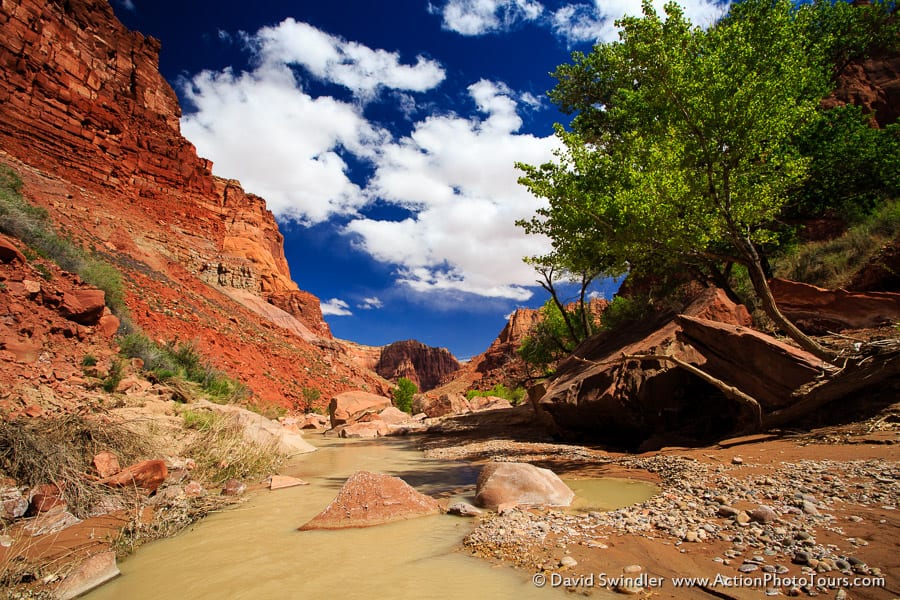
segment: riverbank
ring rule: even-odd
[[[556,444],[532,440],[491,439],[487,429],[461,427],[445,438],[422,440],[426,456],[434,459],[529,461],[573,479],[615,475],[659,482],[661,493],[644,503],[614,511],[577,514],[565,510],[518,509],[502,515],[488,514],[464,541],[462,551],[501,564],[513,564],[536,583],[588,595],[603,586],[659,598],[757,598],[764,594],[882,599],[900,596],[900,513],[900,435],[897,406],[868,421],[802,433],[760,436],[731,440],[706,448],[668,448],[640,455],[617,454],[590,447]],[[616,587],[616,578],[627,578]]]

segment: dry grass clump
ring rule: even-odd
[[[228,417],[212,413],[189,411],[184,411],[182,415],[186,427],[195,429],[197,434],[193,441],[183,450],[184,455],[193,458],[197,465],[192,474],[194,478],[202,481],[219,484],[231,479],[250,479],[273,473],[285,457],[277,449],[276,444],[262,445],[249,442],[243,437],[242,428]]]
[[[145,543],[174,536],[206,516],[228,506],[243,502],[242,498],[218,495],[208,495],[195,498],[188,498],[181,495],[155,504],[152,519],[148,521],[142,511],[135,512],[110,546],[120,558],[132,553],[140,546]]]
[[[61,489],[71,513],[80,518],[89,516],[91,509],[104,497],[118,493],[93,482],[87,476],[93,468],[92,463],[93,456],[102,451],[109,451],[115,454],[123,464],[130,464],[147,457],[153,452],[147,439],[132,432],[121,424],[75,414],[59,418],[0,421],[0,474],[13,478],[21,486],[34,486],[46,483],[56,484]]]

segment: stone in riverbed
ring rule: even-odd
[[[120,572],[116,564],[115,552],[107,551],[90,557],[85,560],[66,576],[57,586],[54,595],[57,600],[68,600],[78,597],[87,592],[118,576]]]
[[[750,520],[756,522],[766,524],[777,520],[778,515],[773,508],[763,505],[761,505],[749,512]]]
[[[283,475],[274,475],[270,477],[269,484],[269,490],[275,490],[304,485],[309,485],[309,483],[301,479]]]
[[[221,495],[230,496],[241,496],[246,490],[246,485],[242,482],[236,479],[231,479],[226,481],[221,491]]]
[[[338,529],[373,526],[390,522],[439,513],[441,508],[436,500],[420,493],[399,478],[363,471],[355,472],[345,483],[337,496],[321,513],[299,528],[301,531],[319,529]]]
[[[569,506],[574,498],[574,493],[554,472],[526,463],[507,463],[495,462],[485,466],[479,475],[476,486],[475,505],[487,508],[495,508],[502,504]]]
[[[466,502],[457,502],[448,506],[447,512],[448,514],[466,517],[474,517],[482,514],[482,511],[476,507]]]

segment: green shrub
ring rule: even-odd
[[[119,360],[114,360],[111,365],[107,376],[103,381],[102,387],[106,392],[111,393],[115,392],[123,377],[123,373],[122,362]]]
[[[398,381],[397,388],[394,389],[393,396],[395,406],[405,412],[410,413],[412,409],[412,403],[414,395],[418,392],[417,385],[408,378],[402,377]]]
[[[119,343],[121,354],[127,358],[140,358],[144,364],[144,370],[152,373],[159,380],[179,379],[199,384],[210,400],[220,403],[236,402],[247,397],[250,393],[247,387],[213,366],[202,356],[193,343],[183,342],[167,342],[161,346],[141,332],[134,332],[121,337]]]
[[[98,363],[96,357],[90,354],[86,354],[83,358],[81,362],[81,367],[89,367],[94,366]]]
[[[303,387],[302,393],[305,404],[305,412],[315,412],[318,408],[315,404],[321,397],[321,391],[315,388]]]
[[[486,391],[476,390],[469,390],[466,394],[466,399],[471,399],[475,397],[497,397],[507,400],[514,406],[519,404],[526,397],[527,393],[523,387],[518,387],[513,390],[502,384],[497,384],[492,388]]]
[[[186,410],[182,412],[182,417],[185,429],[194,429],[200,431],[207,431],[217,424],[221,417],[213,412],[207,411],[200,411]]]

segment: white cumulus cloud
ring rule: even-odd
[[[533,110],[541,104],[534,95],[517,93],[501,83],[482,79],[467,89],[476,114],[437,113],[431,103],[416,107],[418,92],[438,84],[445,74],[433,63],[419,57],[414,65],[402,65],[399,56],[348,42],[291,19],[243,38],[256,59],[250,71],[204,71],[184,82],[182,91],[192,108],[182,119],[182,131],[197,147],[199,153],[212,159],[218,174],[239,179],[247,191],[263,196],[276,217],[308,225],[326,223],[338,216],[351,243],[377,260],[395,267],[396,282],[414,292],[470,293],[485,297],[524,300],[531,296],[535,275],[521,257],[548,252],[549,241],[525,234],[514,221],[530,218],[543,203],[519,184],[515,161],[538,165],[551,159],[558,139],[521,133],[521,110]],[[365,118],[362,101],[397,103],[400,96],[411,133],[398,139],[386,128]],[[304,73],[350,88],[357,100],[349,103],[326,95],[315,96],[304,89]],[[393,204],[409,211],[409,219],[390,221],[362,215],[371,203]],[[350,305],[336,297],[323,304],[325,315],[351,315]],[[352,173],[351,162],[372,168],[368,181]],[[379,298],[365,299],[358,309],[380,308]]]
[[[448,0],[441,7],[432,6],[430,10],[441,15],[443,28],[468,36],[475,36],[493,32],[505,31],[521,22],[538,20],[544,10],[543,4],[534,0]]]
[[[275,26],[262,28],[253,36],[248,38],[248,42],[256,49],[263,64],[282,65],[287,64],[301,66],[314,76],[326,81],[342,85],[361,97],[370,99],[382,88],[421,92],[434,88],[446,77],[441,65],[420,55],[412,65],[403,64],[398,53],[368,47],[324,32],[308,24],[289,18]]]
[[[383,301],[377,297],[367,297],[362,300],[358,305],[357,303],[357,308],[364,310],[381,309],[384,305]]]
[[[197,147],[199,154],[213,159],[215,172],[241,181],[245,189],[264,197],[275,215],[309,224],[322,222],[334,215],[351,215],[368,202],[360,187],[348,177],[347,153],[363,158],[371,157],[374,149],[391,137],[389,133],[366,120],[358,103],[347,103],[328,96],[313,97],[305,91],[294,70],[299,66],[316,77],[345,86],[359,97],[371,98],[382,88],[417,92],[439,84],[445,74],[438,64],[419,57],[415,65],[404,65],[397,54],[367,48],[320,31],[308,25],[289,19],[276,26],[264,28],[254,35],[243,34],[248,47],[254,49],[257,65],[252,71],[236,73],[230,69],[201,72],[183,84],[183,93],[194,109],[182,118],[182,131]]]
[[[556,34],[565,39],[571,44],[582,42],[608,42],[617,40],[619,30],[615,25],[615,21],[625,16],[642,16],[641,0],[595,0],[593,4],[582,3],[565,5],[555,11],[551,17],[552,28]],[[727,12],[728,2],[722,3],[713,0],[682,0],[680,3],[687,18],[695,25],[705,27],[710,25]],[[663,15],[667,0],[653,0],[653,5],[658,14]]]
[[[338,316],[349,316],[353,314],[349,307],[348,303],[338,298],[333,298],[325,302],[321,303],[321,310],[323,315]]]
[[[399,265],[398,280],[417,292],[449,291],[522,300],[529,298],[535,277],[533,270],[522,262],[522,257],[548,252],[548,240],[526,234],[514,224],[517,219],[528,218],[543,204],[516,182],[520,174],[513,166],[516,161],[539,164],[550,160],[556,137],[543,138],[517,133],[522,124],[514,94],[504,85],[484,80],[470,86],[468,91],[485,118],[475,119],[454,115],[430,117],[418,123],[411,135],[383,148],[376,161],[376,172],[369,184],[370,194],[413,211],[414,216],[399,222],[360,218],[350,221],[345,230],[357,237],[357,245],[379,261]]]

